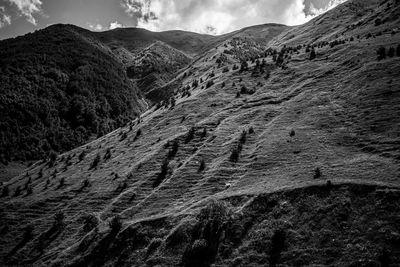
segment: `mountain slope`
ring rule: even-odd
[[[104,43],[111,47],[124,47],[129,51],[134,53],[158,41],[160,41],[169,45],[176,49],[188,54],[190,56],[194,56],[206,48],[214,41],[218,40],[218,37],[182,31],[176,31],[154,32],[139,28],[120,28],[104,32],[94,33],[96,37]]]
[[[69,150],[88,141],[92,134],[101,135],[122,125],[142,112],[145,106],[141,96],[127,76],[119,62],[107,48],[88,35],[84,35],[80,32],[76,31],[77,27],[67,27],[56,25],[22,37],[0,41],[0,56],[1,96],[0,103],[1,123],[0,154],[3,161],[33,159],[44,158],[51,150],[60,151]]]
[[[346,18],[347,10],[353,4],[375,8],[379,14],[383,2],[387,8],[386,15],[398,14],[399,3],[395,1],[369,2],[357,0],[342,5],[321,16],[327,18],[324,24],[315,24],[321,17],[276,36],[267,45],[243,38],[232,38],[205,52],[174,79],[177,85],[173,90],[175,102],[167,107],[153,107],[132,123],[88,144],[61,155],[53,163],[37,163],[4,186],[0,220],[0,250],[3,263],[10,265],[22,264],[44,266],[208,266],[302,266],[319,265],[342,266],[395,266],[400,261],[399,182],[400,79],[397,75],[400,62],[400,54],[396,50],[400,42],[400,34],[396,32],[398,20],[388,20],[376,27],[373,19],[349,31],[347,27],[356,17]],[[378,60],[376,50],[382,47],[396,49],[394,54]],[[330,23],[338,33],[346,32],[337,36],[326,30]],[[361,16],[370,16],[369,8],[360,8]],[[343,13],[347,23],[337,22]],[[309,59],[314,48],[316,58]]]

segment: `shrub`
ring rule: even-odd
[[[111,153],[112,155],[111,150],[111,148],[107,148],[106,152],[103,158],[105,160],[107,160],[111,158]]]
[[[17,186],[15,190],[14,195],[15,197],[20,195],[21,194],[21,190],[20,186]]]
[[[49,154],[49,160],[50,158],[49,165],[51,167],[53,167],[57,159],[57,155],[55,151],[54,153],[53,149]]]
[[[379,26],[382,22],[383,21],[379,18],[375,19],[374,23],[375,21],[375,26]]]
[[[169,150],[168,155],[168,159],[171,159],[175,157],[177,153],[179,148],[179,144],[177,140],[174,140],[173,145],[172,143],[172,148]]]
[[[27,196],[32,194],[33,192],[32,186],[28,186],[26,189],[26,194]]]
[[[121,135],[120,141],[122,141],[126,139],[128,135],[127,132],[122,132]]]
[[[202,172],[205,168],[205,163],[204,159],[201,159],[200,164],[198,171],[198,172]]]
[[[235,147],[231,152],[231,154],[229,158],[230,161],[235,163],[237,162],[239,158],[240,150],[237,148],[239,147]]]
[[[246,141],[247,136],[247,132],[244,130],[243,130],[239,139],[240,144],[244,144]]]
[[[207,135],[207,129],[208,128],[204,127],[201,135],[201,138],[205,138]]]
[[[400,56],[400,44],[399,44],[396,49],[396,54],[399,58]]]
[[[240,98],[241,96],[240,92],[237,92],[236,94],[236,98]]]
[[[314,179],[320,178],[322,174],[321,175],[321,171],[319,167],[317,167],[314,172]]]
[[[136,134],[134,139],[135,141],[140,137],[142,133],[141,129],[138,129],[137,133]]]
[[[97,153],[90,167],[90,169],[93,169],[97,167],[100,161],[101,160],[100,155],[101,154]]]
[[[62,188],[65,184],[65,179],[66,178],[62,177],[59,182],[58,189]]]
[[[388,53],[388,57],[394,57],[395,55],[395,48],[394,47],[390,47]]]
[[[195,132],[195,128],[193,127],[191,127],[191,128],[187,134],[185,139],[185,143],[189,143],[194,137]]]
[[[7,185],[5,185],[2,190],[2,192],[1,197],[5,197],[9,195],[9,186]]]
[[[224,83],[226,82],[222,82],[221,87],[222,88],[224,88],[226,84]]]
[[[385,59],[386,57],[386,51],[385,47],[380,47],[377,51],[377,55],[378,55],[377,59],[380,60]]]
[[[79,161],[81,161],[85,158],[86,154],[86,151],[83,150],[79,155],[78,157]]]
[[[206,85],[206,89],[207,88],[211,87],[214,83],[212,80],[209,80]]]
[[[153,183],[153,188],[158,187],[166,177],[168,174],[169,166],[169,162],[167,158],[163,163],[162,163],[160,172]]]
[[[252,125],[249,129],[249,134],[254,134],[254,129]]]
[[[294,129],[292,129],[289,134],[291,136],[289,137],[294,137],[295,136],[295,132]]]
[[[59,227],[57,228],[62,228],[64,226],[64,222],[65,216],[63,212],[62,211],[58,211],[54,216],[54,226]]]
[[[90,182],[89,179],[85,179],[82,183],[81,191],[82,190],[85,188],[90,186]]]
[[[111,230],[111,232],[116,233],[118,233],[122,227],[122,221],[120,217],[120,216],[116,215],[118,216],[114,216],[111,220],[110,219],[109,226]]]
[[[310,55],[309,59],[312,60],[316,58],[316,53],[314,48],[313,48],[310,53]]]

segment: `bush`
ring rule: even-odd
[[[240,151],[238,147],[235,147],[231,152],[231,154],[229,158],[230,161],[236,163],[238,161],[240,153]]]
[[[246,141],[247,136],[247,132],[244,130],[243,130],[239,139],[239,143],[242,144],[244,144]]]
[[[394,57],[395,55],[395,48],[394,47],[390,47],[388,53],[388,57]]]
[[[83,150],[79,155],[78,157],[79,161],[81,161],[85,158],[86,154],[86,151]]]
[[[122,227],[122,221],[120,217],[120,216],[116,215],[118,216],[114,216],[111,220],[110,219],[109,226],[111,230],[111,232],[116,233],[118,233]]]
[[[9,186],[7,185],[5,185],[2,190],[2,192],[1,197],[5,197],[9,195]]]
[[[207,129],[208,128],[204,127],[202,133],[201,134],[201,138],[205,138],[207,135]]]
[[[51,167],[53,167],[57,159],[57,153],[52,150],[49,154],[49,160],[50,158],[49,165]]]
[[[386,57],[386,51],[385,47],[380,47],[377,51],[377,55],[378,55],[377,59],[380,60],[385,59]]]
[[[191,127],[191,128],[187,134],[185,139],[185,143],[189,143],[194,137],[195,132],[195,128],[193,127]]]
[[[309,59],[312,60],[316,58],[316,53],[314,48],[313,48],[310,53],[310,55]]]
[[[139,130],[137,131],[134,139],[135,141],[140,137],[142,133],[141,129],[137,129]]]
[[[249,129],[249,134],[254,134],[254,129],[252,125]]]
[[[97,167],[101,159],[100,155],[101,154],[97,153],[90,167],[90,169],[93,169]]]
[[[169,150],[168,155],[168,159],[171,159],[175,157],[177,153],[179,148],[179,144],[177,140],[174,140],[173,145],[172,143],[172,148]]]
[[[211,87],[214,83],[212,80],[209,80],[206,85],[206,89],[207,88]]]
[[[21,194],[21,190],[20,186],[17,186],[14,193],[14,197],[19,196]]]
[[[32,186],[29,185],[26,189],[26,195],[28,196],[32,194],[33,192]]]
[[[317,167],[314,172],[314,179],[320,178],[322,174],[321,175],[321,171],[319,167]]]
[[[169,162],[167,158],[163,163],[162,163],[160,172],[153,183],[153,188],[158,187],[166,177],[168,174],[169,166]]]
[[[205,163],[204,159],[201,159],[200,164],[198,171],[198,172],[202,172],[205,168]]]
[[[65,179],[66,178],[62,177],[59,182],[58,189],[62,188],[65,184]]]
[[[58,211],[54,216],[54,221],[53,225],[58,228],[62,228],[64,226],[64,222],[65,216],[63,212],[62,211]]]
[[[81,190],[83,190],[85,188],[90,186],[90,182],[89,179],[85,179],[82,183]]]
[[[103,158],[105,160],[107,160],[111,158],[111,153],[112,155],[111,150],[111,148],[107,148],[106,152]]]
[[[400,44],[399,44],[396,49],[396,54],[399,58],[400,56]]]
[[[295,136],[295,132],[294,129],[292,129],[289,134],[291,136],[289,137],[294,137]]]

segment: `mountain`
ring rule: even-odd
[[[110,49],[77,27],[56,25],[34,33],[12,39],[0,41],[0,73],[1,87],[0,110],[1,115],[0,124],[0,153],[2,162],[36,159],[46,157],[50,151],[64,152],[87,142],[92,135],[100,136],[128,122],[140,114],[146,106],[140,92],[129,79],[123,67]]]
[[[199,53],[162,88],[169,90],[171,98],[160,105],[153,105],[129,124],[87,144],[64,153],[45,162],[37,162],[18,176],[3,185],[0,210],[0,249],[1,265],[56,266],[397,266],[400,261],[400,168],[400,107],[400,82],[398,71],[400,63],[399,1],[350,0],[303,25],[275,31],[264,41],[259,32],[272,32],[267,24],[222,37],[217,45]]]

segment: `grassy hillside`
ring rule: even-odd
[[[121,28],[95,34],[97,38],[98,38],[103,42],[111,47],[124,47],[131,52],[137,52],[146,47],[158,41],[164,42],[172,47],[185,53],[190,56],[194,56],[208,47],[214,42],[218,40],[218,37],[182,31],[176,31],[154,32],[139,28]]]
[[[168,84],[173,96],[168,103],[154,106],[129,125],[44,163],[37,163],[1,187],[0,230],[0,263],[4,265],[73,266],[397,266],[400,259],[399,235],[400,143],[400,80],[397,74],[400,64],[399,1],[364,1],[358,0],[348,2],[303,25],[287,29],[264,44],[245,36],[232,36],[202,54]],[[386,18],[379,23],[370,17]],[[360,8],[358,12],[352,11],[354,4]]]
[[[76,31],[77,27],[56,25],[37,32],[13,39],[4,40],[0,42],[0,73],[1,87],[0,110],[1,115],[0,122],[0,153],[1,161],[24,160],[44,158],[50,151],[63,152],[76,147],[88,141],[91,136],[100,136],[122,125],[137,116],[144,108],[141,98],[137,90],[129,80],[123,68],[120,64],[106,48],[81,32]]]

